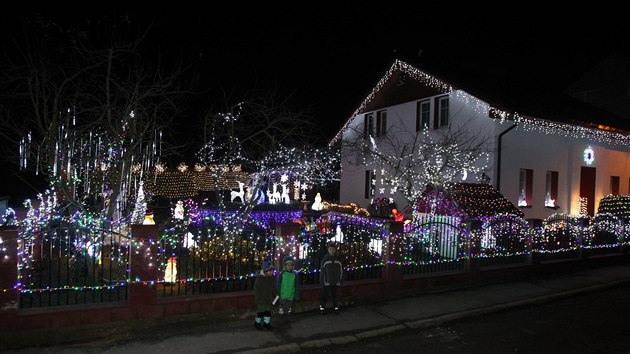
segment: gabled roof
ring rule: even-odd
[[[531,125],[547,132],[552,131],[562,135],[578,134],[582,136],[588,136],[598,141],[612,142],[617,141],[625,145],[630,143],[630,121],[560,93],[553,94],[544,89],[536,90],[500,82],[487,77],[476,76],[466,71],[457,71],[452,67],[449,74],[445,71],[437,75],[419,69],[403,61],[396,59],[389,69],[329,143],[331,146],[340,139],[343,133],[359,114],[424,97],[460,90],[491,107],[498,117],[510,119],[518,123]],[[551,128],[549,122],[555,123]],[[403,86],[401,81],[405,81]]]
[[[426,192],[416,205],[416,211],[424,213],[429,213],[433,204],[433,199],[436,195],[441,198],[438,210],[433,210],[438,214],[456,216],[463,218],[476,218],[507,214],[520,217],[524,217],[524,213],[491,185],[478,183],[455,183],[444,191],[439,191],[431,190]]]

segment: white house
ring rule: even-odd
[[[491,97],[482,91],[442,79],[400,60],[396,60],[329,144],[342,144],[342,168],[339,200],[343,203],[354,202],[366,207],[376,198],[393,198],[400,209],[408,203],[392,184],[401,184],[400,180],[393,181],[376,159],[364,159],[354,142],[363,139],[384,154],[401,155],[408,152],[398,148],[423,133],[438,141],[445,131],[463,132],[479,138],[489,154],[459,174],[449,170],[445,179],[455,182],[480,182],[484,177],[508,199],[520,207],[526,218],[544,218],[553,213],[596,214],[600,199],[609,194],[630,194],[630,123],[618,117],[568,97],[561,99],[555,98],[545,101],[552,103],[533,102],[528,106],[506,103],[512,101],[503,97]],[[419,169],[432,157],[426,155],[412,163]],[[390,144],[396,142],[398,149]]]

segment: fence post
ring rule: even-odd
[[[480,273],[481,262],[479,258],[481,251],[481,241],[479,237],[479,231],[481,230],[482,222],[479,220],[466,220],[464,223],[464,229],[468,235],[468,239],[466,243],[465,250],[467,256],[466,260],[464,264],[464,271],[471,273]]]
[[[131,240],[129,268],[130,275],[129,294],[129,305],[140,305],[155,304],[157,300],[157,291],[156,289],[158,277],[158,230],[157,225],[131,225]]]
[[[540,254],[538,251],[536,258],[533,253],[534,247],[534,239],[536,234],[542,238],[544,235],[543,221],[540,219],[527,219],[528,224],[529,228],[528,233],[528,241],[527,239],[528,244],[527,248],[528,254],[528,265],[536,264],[540,264]],[[543,233],[542,235],[538,235],[539,231]]]
[[[15,287],[18,280],[18,229],[14,226],[0,227],[0,313],[5,314],[12,312],[16,312],[19,307],[19,290]]]
[[[401,259],[402,248],[402,239],[404,235],[404,223],[402,222],[391,221],[389,224],[389,233],[388,233],[386,253],[384,256],[385,266],[385,272],[384,277],[387,282],[399,282],[402,278],[402,269],[399,263]]]
[[[586,229],[590,224],[590,219],[586,218],[580,218],[576,220],[580,229],[580,230],[577,237],[576,243],[578,243],[577,247],[576,248],[576,254],[577,258],[581,260],[582,259],[584,258],[584,251],[583,253],[584,248],[585,232]],[[587,221],[588,223],[589,225],[587,225]],[[591,241],[593,240],[591,237]]]

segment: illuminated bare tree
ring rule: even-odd
[[[106,218],[124,217],[129,203],[135,196],[136,186],[143,172],[152,168],[162,155],[167,155],[172,148],[161,139],[177,110],[177,101],[182,92],[177,88],[177,80],[183,71],[178,64],[168,71],[161,64],[151,63],[140,54],[139,47],[150,29],[146,29],[130,40],[125,39],[135,29],[127,18],[116,19],[115,23],[92,22],[70,28],[39,18],[25,24],[25,32],[22,38],[13,42],[14,50],[6,50],[0,62],[0,84],[3,95],[0,99],[0,137],[8,143],[3,146],[4,157],[24,170],[30,170],[45,177],[55,188],[61,202],[74,210],[97,212]]]
[[[274,91],[236,104],[225,113],[211,113],[207,115],[205,127],[205,144],[198,152],[198,157],[201,163],[214,173],[216,204],[219,210],[227,210],[221,180],[227,171],[238,166],[252,177],[248,182],[246,196],[238,208],[238,216],[232,226],[224,222],[225,234],[238,233],[256,204],[267,200],[273,184],[282,185],[283,190],[291,187],[293,197],[301,187],[325,184],[338,179],[339,172],[337,150],[326,147],[318,149],[315,145],[318,130],[309,114],[302,112],[294,112],[289,107],[288,97],[278,101],[278,96]],[[286,198],[294,200],[304,199],[301,195],[297,198]]]
[[[348,163],[357,165],[374,166],[380,173],[389,190],[383,191],[392,195],[397,192],[401,194],[409,205],[413,205],[427,188],[445,189],[459,177],[465,179],[469,176],[480,179],[486,168],[489,156],[489,138],[482,132],[474,132],[469,129],[470,120],[455,129],[450,126],[434,130],[425,129],[417,132],[411,132],[403,126],[393,125],[380,137],[369,136],[356,127],[342,143],[344,157],[360,155],[358,159],[347,159]]]

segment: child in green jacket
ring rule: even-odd
[[[292,315],[293,311],[294,302],[300,300],[301,281],[299,275],[300,273],[295,271],[295,263],[293,258],[289,256],[285,256],[282,262],[282,270],[278,276],[276,283],[276,291],[280,298],[279,301],[279,315],[288,316]]]

